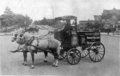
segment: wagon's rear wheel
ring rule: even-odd
[[[88,54],[89,53],[87,49],[82,50],[82,48],[81,47],[77,47],[77,48],[80,52],[81,54],[81,58],[85,58]]]
[[[98,62],[102,60],[105,54],[105,48],[103,44],[101,43],[96,43],[92,45],[90,50],[89,51],[89,55],[90,59],[94,62]]]
[[[67,52],[67,60],[69,64],[73,65],[78,64],[81,58],[81,53],[79,52],[80,51],[75,48],[73,48],[71,49]]]
[[[84,50],[79,51],[81,52],[81,57],[84,58],[88,55],[88,50],[86,49]]]

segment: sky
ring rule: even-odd
[[[53,18],[66,15],[72,15],[77,16],[78,20],[88,20],[88,19],[92,20],[94,19],[94,15],[101,15],[104,9],[105,10],[110,10],[114,8],[119,9],[120,9],[120,0],[0,0],[0,15],[2,15],[4,13],[5,9],[6,5],[7,6],[15,13],[26,15],[28,15],[31,19],[35,20],[39,20],[45,18],[43,17],[49,18]]]

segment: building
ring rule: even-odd
[[[79,31],[82,31],[80,32],[85,31],[90,31],[93,30],[87,27],[89,23],[93,25],[95,24],[95,21],[93,20],[81,20],[83,21],[79,21],[78,27],[77,27]]]
[[[94,15],[94,20],[97,21],[101,21],[101,15]]]
[[[103,10],[103,11],[102,15],[94,15],[94,19],[95,21],[99,21],[103,23],[104,23],[105,28],[106,26],[110,26],[106,28],[104,29],[108,29],[107,28],[110,29],[116,28],[117,31],[118,29],[118,28],[120,25],[119,26],[120,18],[120,9],[113,8],[112,10]]]

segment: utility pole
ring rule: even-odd
[[[54,16],[54,9],[52,3],[51,4],[53,16],[53,20],[54,20],[53,22],[55,23]],[[55,27],[56,27],[56,26],[55,25]]]
[[[51,4],[53,16],[53,20],[54,18],[54,9],[52,3]]]

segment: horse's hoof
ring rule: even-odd
[[[55,63],[53,63],[52,66],[55,66]]]
[[[47,59],[44,59],[44,62],[47,62]]]
[[[31,69],[34,69],[34,67],[31,67]]]
[[[35,68],[31,66],[31,69],[33,69]]]
[[[65,58],[61,57],[60,56],[59,60],[63,60]]]
[[[27,66],[27,64],[26,63],[22,63],[22,65]]]
[[[52,66],[54,67],[55,65],[53,62]]]
[[[24,66],[27,66],[27,64],[24,64]]]
[[[56,65],[51,65],[54,67],[59,67]]]
[[[31,69],[34,69],[34,65],[33,66],[32,64]]]
[[[58,67],[57,63],[56,65],[55,63],[55,67]]]
[[[47,60],[44,60],[44,62],[47,62]]]
[[[57,67],[59,66],[55,66],[53,67]]]
[[[55,65],[52,65],[53,68]]]
[[[54,67],[58,67],[58,65],[54,64],[51,65]]]

